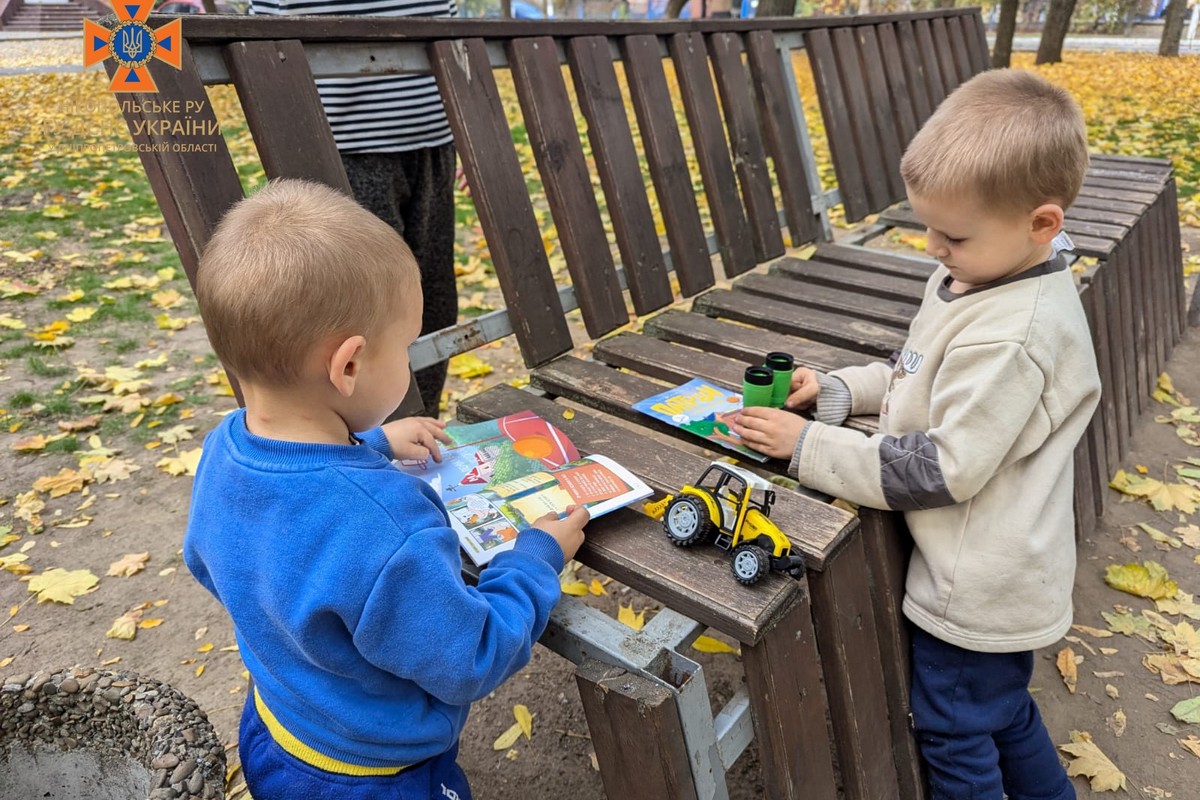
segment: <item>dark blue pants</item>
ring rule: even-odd
[[[252,697],[244,708],[239,731],[239,755],[248,790],[255,800],[471,800],[471,794],[465,775],[456,763],[457,744],[448,751],[392,776],[354,776],[331,773],[308,764],[287,753],[273,739],[256,711]]]
[[[932,800],[1000,800],[1006,794],[1012,800],[1073,800],[1076,796],[1028,689],[1033,667],[1033,652],[1005,653],[983,653],[966,650],[942,641],[914,626],[912,644],[913,665],[911,705],[916,737],[928,769]]]

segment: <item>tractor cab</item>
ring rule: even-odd
[[[756,509],[768,517],[776,496],[770,483],[761,477],[741,467],[720,462],[713,462],[705,471],[695,486],[709,493],[719,504],[722,518],[719,524],[720,531],[718,538],[726,537],[723,544],[732,545],[737,543],[733,539],[749,509]],[[761,493],[761,500],[754,499],[755,490]]]

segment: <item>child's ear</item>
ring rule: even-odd
[[[348,398],[353,394],[357,378],[360,372],[362,356],[365,349],[366,339],[360,335],[355,335],[344,340],[335,349],[328,363],[328,376],[332,384],[341,395]]]
[[[1043,245],[1050,243],[1062,229],[1064,222],[1064,211],[1058,204],[1048,203],[1040,206],[1033,211],[1030,218],[1031,222],[1030,231],[1032,237],[1036,244]]]

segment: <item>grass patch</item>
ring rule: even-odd
[[[76,437],[66,437],[66,438],[48,443],[45,448],[45,452],[50,453],[72,453],[77,451],[81,445]]]
[[[153,321],[154,315],[143,303],[141,297],[131,294],[124,294],[117,297],[116,301],[111,303],[102,303],[92,321],[97,322],[107,320],[122,322],[132,322],[147,323]]]
[[[26,391],[22,391],[10,396],[7,405],[14,409],[26,409],[31,407],[38,402],[38,398],[36,394]]]
[[[26,360],[26,365],[30,372],[41,377],[57,377],[70,373],[71,369],[64,365],[53,365],[49,364],[42,359],[36,356],[29,356]]]
[[[38,346],[31,342],[23,342],[0,351],[0,359],[7,360],[17,360],[35,354],[43,352]]]

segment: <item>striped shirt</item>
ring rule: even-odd
[[[432,75],[390,75],[370,77],[318,78],[315,82],[338,149],[343,153],[400,152],[443,145],[453,141],[435,79]],[[414,16],[457,17],[456,0],[359,0],[353,3],[334,0],[251,0],[251,14],[283,16],[313,15]]]

